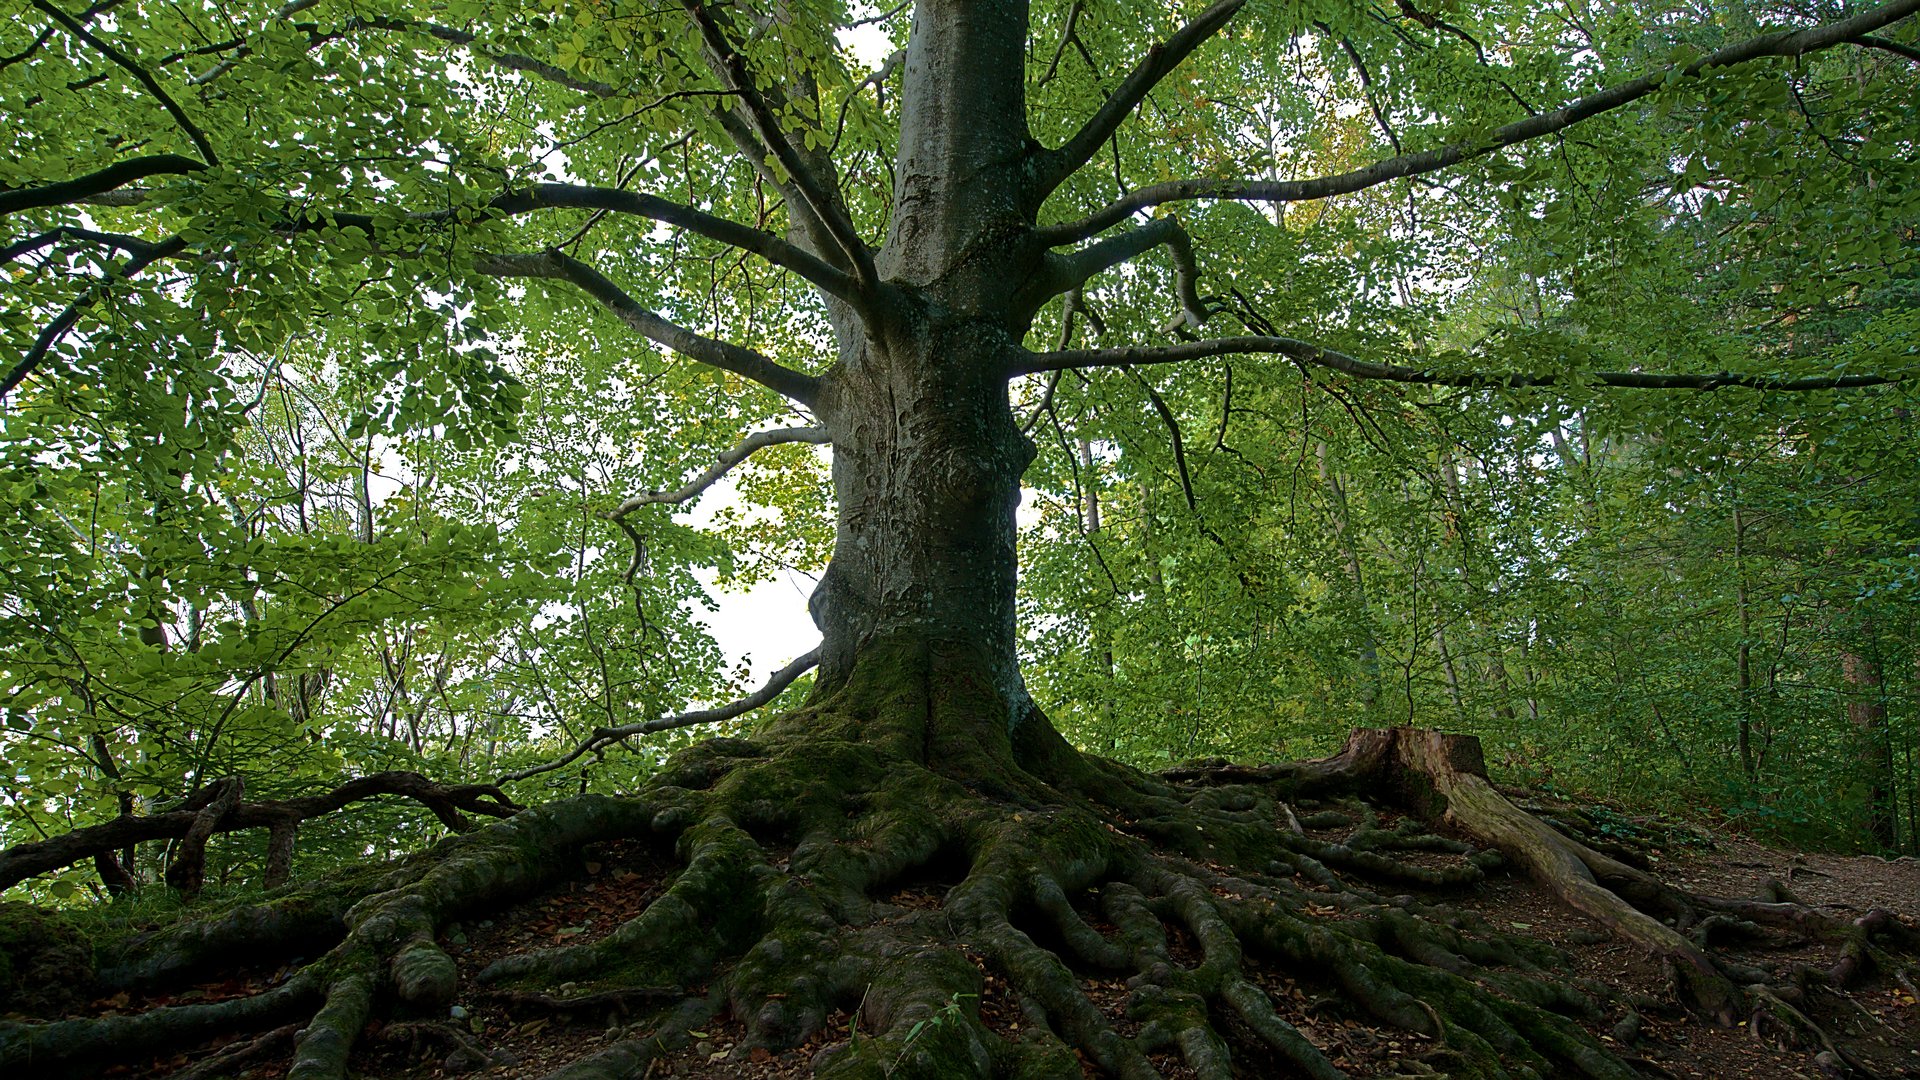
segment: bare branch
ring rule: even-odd
[[[219,159],[206,136],[177,103],[158,83],[152,75],[115,47],[94,35],[82,24],[47,0],[31,0],[31,4],[57,22],[71,34],[91,46],[130,74],[156,98],[199,150],[207,166],[218,166]]]
[[[1033,194],[1038,202],[1086,164],[1143,100],[1197,48],[1218,33],[1242,7],[1246,0],[1219,0],[1162,42],[1153,46],[1082,128],[1061,147],[1044,153],[1037,163]]]
[[[478,212],[512,216],[543,208],[593,209],[632,214],[674,225],[758,255],[795,272],[830,293],[845,298],[854,295],[850,277],[778,236],[657,197],[614,189],[562,184],[544,184],[499,196]],[[691,334],[647,312],[587,265],[564,256],[558,265],[546,256],[480,256],[480,269],[496,276],[569,278],[638,328],[667,347],[763,383],[796,400],[811,401],[813,378],[777,365],[759,354]],[[134,256],[108,279],[90,288],[57,316],[20,361],[0,381],[0,399],[12,391],[76,325],[80,317],[112,283],[135,276],[156,261],[182,254],[188,245],[177,236],[161,242],[118,242]],[[288,234],[349,227],[358,228],[377,241],[382,223],[369,214],[308,212],[283,226]],[[410,222],[429,224],[457,221],[476,212],[464,209],[411,215]],[[46,233],[5,248],[10,257],[50,242]]]
[[[1187,459],[1183,432],[1174,412],[1149,381],[1134,371],[1129,371],[1146,394],[1151,405],[1168,431],[1178,476],[1187,506],[1200,533],[1232,558],[1233,549],[1208,522],[1200,509]],[[1251,582],[1245,571],[1238,571],[1238,577],[1244,588],[1251,588]]]
[[[1727,372],[1700,375],[1634,372],[1596,372],[1532,375],[1479,372],[1454,374],[1363,360],[1298,339],[1276,336],[1241,336],[1179,343],[1163,347],[1135,347],[1031,353],[1008,373],[1013,376],[1056,370],[1176,363],[1232,354],[1274,354],[1362,379],[1470,388],[1524,388],[1585,383],[1624,388],[1712,390],[1734,387],[1786,392],[1860,388],[1903,381],[1905,377],[1870,375],[1819,376],[1795,379]]]
[[[759,256],[776,265],[788,269],[840,299],[854,302],[860,297],[856,282],[844,272],[774,234],[657,197],[611,188],[549,183],[502,195],[488,205],[495,214],[515,215],[546,207],[602,210],[639,216],[673,225]],[[422,215],[423,220],[445,219],[446,213]]]
[[[1147,186],[1080,220],[1038,229],[1038,236],[1051,247],[1072,243],[1094,236],[1139,211],[1170,202],[1197,200],[1232,200],[1266,202],[1310,201],[1360,191],[1392,180],[1433,172],[1562,130],[1650,95],[1676,79],[1693,77],[1769,57],[1795,57],[1841,45],[1920,12],[1920,0],[1894,0],[1881,6],[1847,19],[1807,29],[1768,34],[1728,46],[1685,65],[1675,65],[1580,98],[1560,108],[1502,126],[1484,138],[1394,156],[1354,170],[1296,181],[1252,181],[1228,179],[1185,179]]]
[[[125,159],[92,173],[71,179],[30,187],[0,190],[0,217],[21,210],[69,204],[96,197],[138,180],[157,175],[183,174],[207,169],[206,163],[181,155],[168,153]]]
[[[836,121],[834,134],[829,145],[829,153],[838,148],[845,131],[845,123],[851,107],[868,86],[874,87],[877,101],[884,106],[885,85],[906,58],[907,54],[905,49],[892,52],[878,68],[871,72],[854,87],[842,100]]]
[[[1134,259],[1153,248],[1163,245],[1168,247],[1175,266],[1177,295],[1182,309],[1163,329],[1170,331],[1178,327],[1198,327],[1207,319],[1208,311],[1198,292],[1197,269],[1190,238],[1175,215],[1168,216],[1106,239],[1071,254],[1049,257],[1048,272],[1039,278],[1031,299],[1035,306],[1056,295],[1075,292],[1097,275]]]
[[[811,407],[818,389],[818,378],[783,366],[754,350],[703,336],[669,321],[643,307],[593,267],[556,249],[537,255],[486,255],[476,259],[475,270],[495,276],[563,280],[576,285],[643,336],[688,358],[741,376]]]
[[[752,433],[720,455],[715,463],[692,480],[677,489],[651,491],[628,498],[603,516],[616,520],[644,506],[664,504],[680,504],[692,500],[757,451],[775,445],[795,443],[824,444],[831,440],[827,431],[820,427],[792,427]]]
[[[154,242],[130,235],[109,233],[70,225],[61,225],[0,249],[0,264],[10,262],[23,256],[56,245],[63,241],[75,241],[123,251],[135,255],[151,253],[157,246]]]
[[[189,245],[183,238],[176,236],[152,246],[147,250],[132,257],[109,277],[90,288],[65,308],[42,332],[20,361],[0,379],[0,399],[4,399],[27,377],[34,372],[47,355],[76,325],[81,315],[104,295],[115,282],[127,280],[141,272],[155,262],[184,253]]]
[[[496,783],[502,785],[560,769],[589,753],[598,754],[612,744],[633,736],[706,723],[713,723],[733,719],[769,703],[803,674],[818,665],[821,649],[817,646],[773,675],[766,684],[748,696],[715,708],[696,710],[623,726],[598,728],[569,753],[550,762],[502,775]]]
[[[1880,36],[1863,34],[1850,39],[1852,44],[1885,51],[1920,64],[1920,48]]]
[[[586,209],[637,216],[671,225],[748,252],[795,273],[834,296],[851,301],[859,295],[851,276],[775,234],[658,197],[621,189],[574,184],[542,183],[502,194],[480,208],[431,211],[409,215],[408,221],[430,224],[459,221],[479,213],[513,217],[542,209]],[[0,193],[0,216],[13,210],[82,201],[144,176],[204,169],[198,162],[174,154],[128,160],[87,176],[55,184]],[[375,216],[363,213],[308,210],[287,225],[288,232],[314,231],[334,226],[357,227],[374,237],[379,226]]]
[[[836,192],[830,193],[802,160],[780,126],[777,116],[757,87],[743,57],[731,45],[710,8],[700,0],[683,0],[684,6],[702,34],[704,42],[716,60],[724,82],[739,95],[757,131],[758,138],[776,158],[808,206],[815,213],[845,257],[856,279],[864,286],[878,282],[870,251],[847,215]]]
[[[881,23],[897,15],[911,4],[914,0],[900,0],[902,1],[891,8],[871,16],[855,20],[844,25],[846,29],[851,29]]]
[[[361,29],[400,33],[419,33],[468,50],[472,55],[495,66],[525,74],[599,98],[617,97],[619,90],[610,84],[578,77],[557,66],[522,54],[491,48],[469,31],[428,21],[385,16],[354,16],[344,21],[337,29],[324,30],[314,23],[294,24],[308,35],[310,48],[341,39]],[[232,70],[252,50],[249,40],[244,37],[176,53],[160,61],[161,67],[191,56],[225,52],[231,54],[204,72],[187,80],[190,85],[199,86],[210,83]],[[318,0],[293,0],[272,14],[271,19],[284,20],[318,5]]]
[[[377,29],[420,32],[454,45],[472,49],[476,55],[499,67],[535,76],[549,82],[598,97],[609,98],[618,95],[618,89],[609,84],[578,77],[554,65],[521,54],[475,46],[479,38],[470,32],[436,23],[401,19],[376,18],[364,20],[362,24]]]
[[[351,780],[324,794],[260,803],[240,802],[238,785],[230,780],[213,784],[179,807],[146,816],[125,816],[42,841],[19,844],[0,851],[0,889],[103,852],[150,840],[187,837],[196,828],[208,835],[298,822],[331,813],[355,802],[380,795],[396,795],[422,803],[453,831],[467,831],[472,825],[462,812],[505,818],[521,809],[493,785],[442,785],[414,772],[392,771],[371,774]],[[202,811],[219,805],[224,798],[226,806],[209,821]]]
[[[1046,70],[1035,83],[1035,87],[1043,87],[1055,77],[1067,46],[1074,38],[1078,21],[1083,12],[1084,0],[1074,0],[1067,13],[1063,30]]]

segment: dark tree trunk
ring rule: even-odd
[[[914,671],[951,692],[956,681],[972,688],[962,710],[929,712],[924,738],[976,739],[985,730],[1004,732],[1030,711],[1017,662],[1014,601],[1016,577],[1015,518],[1020,476],[1033,456],[1033,445],[1019,430],[1008,405],[1004,370],[1015,341],[989,321],[914,303],[857,358],[827,377],[819,410],[832,435],[838,516],[834,557],[810,605],[824,639],[816,699],[851,693],[900,697],[899,679]],[[855,676],[871,660],[884,669]]]
[[[865,312],[833,308],[843,357],[822,377],[817,412],[832,438],[837,522],[833,559],[809,605],[824,640],[814,701],[833,702],[837,719],[857,716],[861,736],[917,733],[921,760],[972,761],[983,747],[998,767],[1012,760],[992,751],[1022,721],[1045,725],[1027,696],[1018,666],[1014,603],[1016,579],[1015,517],[1021,476],[1035,453],[1008,406],[1008,377],[1039,301],[1031,287],[1044,265],[1044,249],[1031,239],[1035,221],[1024,89],[1026,4],[945,1],[917,7],[903,79],[901,134],[893,219],[874,267],[884,283]]]
[[[1850,692],[1846,708],[1856,739],[1858,767],[1858,789],[1864,801],[1861,839],[1871,846],[1890,851],[1896,844],[1897,820],[1893,798],[1893,763],[1882,677],[1878,665],[1871,657],[1849,649],[1841,654],[1843,677]]]

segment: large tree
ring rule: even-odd
[[[493,982],[692,986],[728,960],[721,981],[561,1075],[631,1076],[724,998],[760,1047],[794,1046],[849,1004],[873,1033],[818,1061],[832,1075],[1079,1075],[1072,1047],[1115,1076],[1154,1076],[1148,1053],[1175,1046],[1198,1075],[1225,1076],[1229,1021],[1313,1076],[1337,1072],[1242,971],[1243,948],[1319,969],[1369,1014],[1437,1040],[1462,1074],[1633,1073],[1548,1003],[1566,993],[1510,943],[1473,944],[1359,886],[1341,885],[1352,926],[1318,919],[1292,875],[1333,883],[1332,870],[1432,885],[1477,877],[1482,860],[1435,871],[1392,858],[1386,832],[1343,847],[1289,829],[1286,803],[1418,773],[1433,799],[1417,803],[1517,860],[1625,938],[1670,960],[1684,1001],[1724,1023],[1761,1001],[1672,925],[1723,912],[1846,933],[1865,956],[1871,927],[1827,926],[1803,909],[1686,896],[1517,812],[1488,787],[1470,746],[1414,732],[1359,734],[1339,757],[1303,766],[1197,768],[1154,779],[1071,748],[1027,692],[1019,660],[1015,510],[1035,446],[1008,387],[1022,378],[1266,356],[1337,378],[1494,392],[1545,386],[1811,394],[1871,388],[1902,377],[1891,347],[1867,373],[1755,354],[1694,371],[1609,370],[1581,352],[1426,350],[1418,340],[1328,320],[1345,348],[1272,322],[1287,276],[1234,237],[1278,226],[1290,208],[1382,189],[1413,203],[1453,197],[1434,177],[1525,201],[1546,168],[1598,171],[1593,212],[1631,212],[1638,171],[1689,150],[1657,112],[1699,107],[1700,142],[1739,169],[1780,136],[1752,118],[1824,53],[1868,49],[1877,61],[1855,84],[1912,90],[1909,0],[1762,27],[1747,5],[1708,21],[1637,9],[1564,16],[1521,2],[1467,15],[1413,4],[1291,7],[1224,0],[1202,10],[935,0],[852,18],[838,5],[528,6],[463,0],[421,7],[300,0],[272,10],[105,0],[85,10],[29,0],[4,32],[9,158],[0,168],[9,280],[3,394],[22,412],[144,384],[182,386],[143,481],[156,526],[177,515],[224,394],[219,358],[304,337],[325,362],[371,383],[369,425],[461,436],[523,395],[493,351],[648,342],[769,399],[735,416],[799,422],[748,434],[699,480],[607,508],[614,522],[690,495],[755,452],[782,443],[830,444],[836,521],[830,562],[809,606],[823,638],[758,700],[818,662],[805,706],[682,754],[636,795],[549,803],[394,871],[246,909],[143,945],[138,977],[158,977],[224,953],[326,938],[324,954],[278,988],[241,1002],[0,1031],[0,1062],[56,1070],[306,1011],[291,1076],[336,1079],[377,1001],[441,1009],[460,991],[435,935],[448,923],[573,873],[581,847],[621,837],[676,847],[686,867],[663,896],[604,942],[513,957],[487,972]],[[214,830],[289,823],[323,805],[257,807],[207,776],[177,813],[109,822],[97,849],[170,834],[197,853]],[[1911,207],[1911,117],[1839,138],[1864,174],[1863,189],[1795,195]],[[1028,1000],[1045,1027],[1014,1043],[957,1007],[981,988],[968,948]],[[1124,1038],[1078,987],[1074,966],[1132,973],[1136,1035]],[[952,878],[941,912],[902,914],[871,897],[914,873]],[[865,76],[838,33],[864,23],[898,48]],[[440,809],[499,809],[483,792],[400,786]],[[9,882],[92,847],[9,851]],[[127,610],[164,645],[158,570]],[[1499,963],[1533,971],[1497,995],[1469,976]],[[1170,962],[1166,926],[1201,942],[1202,963]],[[1857,227],[1877,245],[1901,241],[1871,213]],[[1080,348],[1092,321],[1123,342]],[[1457,840],[1407,840],[1464,856]],[[1745,124],[1744,147],[1714,129]]]

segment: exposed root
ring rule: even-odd
[[[452,831],[465,832],[473,827],[467,813],[505,819],[521,809],[494,785],[442,785],[414,772],[388,771],[353,779],[324,794],[263,803],[241,802],[243,784],[237,777],[212,782],[176,807],[146,816],[121,816],[103,824],[0,850],[0,890],[31,877],[94,858],[106,885],[122,892],[132,881],[112,853],[142,842],[165,839],[178,840],[166,877],[168,885],[189,895],[197,893],[202,885],[205,846],[212,835],[253,828],[269,829],[269,857],[263,885],[272,889],[286,883],[299,824],[365,799],[392,794],[419,802]]]
[[[288,1024],[235,1044],[173,1074],[168,1080],[209,1080],[235,1074],[239,1068],[277,1048],[282,1043],[290,1040],[299,1028],[297,1024]]]
[[[345,1080],[368,1020],[385,1015],[387,1037],[435,1041],[469,1065],[494,1060],[486,1038],[443,1023],[451,1004],[482,999],[543,1014],[624,1024],[607,1044],[550,1074],[575,1080],[639,1077],[723,1012],[745,1027],[732,1053],[781,1052],[820,1035],[832,1014],[850,1012],[848,1036],[815,1055],[820,1077],[1081,1077],[1083,1060],[1122,1080],[1159,1078],[1173,1057],[1202,1079],[1234,1077],[1241,1056],[1321,1080],[1344,1076],[1339,1062],[1303,1028],[1299,1004],[1274,991],[1273,972],[1299,978],[1349,1014],[1407,1034],[1399,1071],[1469,1077],[1637,1077],[1623,1050],[1639,1028],[1601,1042],[1611,991],[1566,981],[1564,957],[1538,941],[1499,932],[1449,907],[1445,898],[1509,860],[1622,938],[1671,961],[1684,1001],[1718,1019],[1762,1025],[1860,1069],[1783,989],[1712,957],[1714,937],[1781,929],[1833,939],[1841,955],[1816,981],[1841,983],[1871,964],[1902,972],[1890,949],[1910,947],[1911,929],[1889,913],[1840,922],[1777,894],[1763,901],[1717,902],[1683,894],[1523,813],[1487,785],[1468,741],[1400,730],[1359,733],[1336,758],[1282,767],[1193,766],[1156,779],[1044,745],[1023,754],[1027,768],[985,784],[946,776],[890,749],[859,741],[715,741],[682,753],[639,798],[582,798],[527,811],[363,882],[347,907],[285,898],[172,933],[137,966],[148,980],[210,955],[204,943],[238,932],[263,950],[327,930],[325,950],[282,985],[248,998],[93,1020],[0,1026],[0,1070],[13,1077],[81,1075],[99,1064],[105,1039],[122,1059],[306,1018],[292,1053],[291,1080]],[[440,941],[450,923],[511,903],[579,871],[583,848],[622,838],[674,849],[680,870],[628,920],[601,937],[504,956],[469,983]],[[1389,824],[1360,801],[1322,805],[1361,789],[1398,791],[1415,817]],[[1019,1013],[1018,1033],[980,1008],[990,986]],[[1093,980],[1126,987],[1122,1004],[1089,992]]]

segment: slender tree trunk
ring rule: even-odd
[[[1370,710],[1380,700],[1382,683],[1377,639],[1374,630],[1362,564],[1351,534],[1351,525],[1344,488],[1332,466],[1330,451],[1326,443],[1321,441],[1315,444],[1319,475],[1328,497],[1329,516],[1336,545],[1351,579],[1360,638],[1359,655],[1363,680],[1361,689],[1363,706]]]
[[[1757,771],[1752,742],[1753,695],[1751,661],[1751,612],[1748,581],[1744,557],[1744,536],[1747,524],[1743,519],[1737,498],[1732,510],[1733,548],[1736,576],[1736,600],[1739,635],[1736,650],[1737,746],[1744,776],[1751,783],[1756,777]]]
[[[1858,788],[1864,797],[1862,839],[1881,850],[1891,850],[1896,843],[1897,821],[1893,800],[1893,762],[1882,676],[1877,661],[1862,652],[1849,647],[1841,656],[1843,676],[1848,688],[1847,716],[1854,729],[1857,748]],[[1871,635],[1870,625],[1863,627],[1863,633]]]

